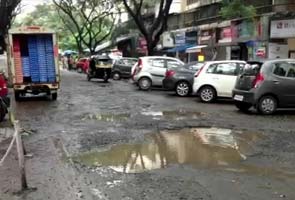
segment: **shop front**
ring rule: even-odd
[[[212,24],[200,26],[200,30],[198,39],[198,43],[200,46],[204,46],[201,51],[200,56],[201,58],[203,55],[203,60],[208,61],[217,59],[218,54],[216,46],[216,31],[217,23],[213,23],[215,24]]]
[[[233,21],[231,22],[232,39],[235,45],[231,51],[231,59],[248,60],[263,60],[267,58],[268,39],[269,21],[269,16],[261,16],[263,17],[258,17],[254,19],[249,19]]]
[[[269,58],[295,58],[295,17],[293,18],[285,18],[281,16],[280,20],[274,16],[274,17],[271,21],[270,39],[269,54]]]

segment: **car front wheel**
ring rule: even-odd
[[[116,72],[113,74],[113,80],[120,80],[121,78],[120,73]]]
[[[238,109],[243,112],[248,112],[249,110],[252,106],[251,104],[243,102],[240,102],[236,101],[235,104]]]
[[[216,96],[217,97],[215,89],[209,86],[204,86],[206,87],[201,88],[199,95],[200,93],[200,97],[201,101],[206,103],[210,103],[216,100]]]
[[[265,96],[261,98],[258,103],[257,108],[258,112],[265,115],[269,115],[274,113],[276,111],[277,107],[277,100],[272,96]]]
[[[187,82],[183,81],[178,83],[177,82],[176,89],[176,93],[177,95],[182,97],[187,96],[189,95],[190,91],[190,86]]]
[[[138,83],[140,89],[146,91],[150,89],[152,84],[151,80],[149,78],[143,77],[145,78],[141,78]]]

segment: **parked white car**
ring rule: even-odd
[[[193,87],[193,93],[199,96],[202,102],[213,102],[216,98],[221,97],[225,97],[232,98],[232,91],[235,85],[237,77],[240,72],[245,66],[247,62],[241,61],[224,60],[226,61],[215,61],[205,62],[203,66],[195,75]]]
[[[145,56],[147,57],[143,57],[139,58],[138,63],[133,67],[132,72],[132,78],[134,82],[138,85],[141,90],[148,90],[153,86],[162,86],[162,82],[168,69],[176,68],[181,66],[185,64],[184,63],[178,59],[170,57],[160,56]]]

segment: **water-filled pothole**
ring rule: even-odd
[[[162,119],[171,120],[176,120],[193,119],[198,119],[203,116],[205,116],[205,113],[193,111],[182,110],[179,110],[175,111],[143,111],[141,114],[145,116],[152,116],[154,120],[155,119],[158,120]]]
[[[130,114],[88,114],[82,118],[82,121],[89,120],[95,120],[109,122],[115,122],[126,121],[130,118]]]
[[[174,164],[190,165],[196,168],[215,169],[221,169],[229,171],[243,172],[264,173],[274,173],[273,170],[260,169],[252,166],[248,166],[243,163],[247,158],[247,155],[253,152],[253,144],[264,137],[260,134],[235,131],[229,129],[211,128],[194,128],[188,129],[163,131],[147,135],[145,142],[141,144],[125,144],[113,146],[108,151],[95,151],[76,156],[74,160],[89,166],[107,166],[118,172],[131,173],[138,173],[150,170],[164,168]]]

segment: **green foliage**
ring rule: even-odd
[[[221,16],[226,19],[241,18],[253,18],[257,13],[256,14],[256,9],[254,6],[250,5],[245,5],[244,1],[240,0],[231,0],[233,1],[227,0],[223,0],[223,5],[220,12]]]
[[[30,13],[27,14],[24,18],[20,19],[19,19],[13,23],[13,27],[28,26],[33,26],[33,25],[45,27],[52,30],[56,31],[58,35],[59,39],[59,47],[62,49],[76,49],[76,43],[74,38],[69,31],[64,25],[60,18],[56,9],[54,5],[52,4],[40,4],[42,5],[37,5],[35,10]]]

